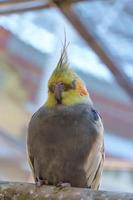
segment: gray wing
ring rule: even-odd
[[[38,157],[39,159],[41,154],[42,156],[40,145],[41,140],[40,136],[42,132],[44,124],[44,120],[48,118],[49,113],[47,111],[43,105],[38,111],[34,113],[29,123],[28,131],[27,142],[28,158],[30,166],[31,167],[33,176],[35,181],[41,177],[40,174],[40,170],[39,166]],[[37,139],[38,137],[40,138],[39,140]]]
[[[29,136],[28,134],[27,143],[27,147],[28,157],[28,161],[30,165],[34,179],[35,181],[35,176],[34,163],[34,157],[33,157],[31,149],[29,143]]]
[[[35,167],[34,164],[35,166],[34,157],[33,149],[34,147],[34,135],[36,131],[37,126],[36,123],[38,123],[39,118],[38,117],[39,112],[40,114],[40,110],[37,111],[37,112],[33,114],[29,123],[28,132],[27,141],[27,145],[28,159],[32,172],[34,179],[36,182],[37,175],[35,171]]]
[[[89,187],[97,190],[99,187],[102,173],[103,169],[104,157],[104,149],[103,132],[103,127],[102,123],[101,118],[98,113],[94,110],[93,116],[94,114],[93,119],[95,123],[95,125],[99,131],[99,135],[97,139],[94,143],[85,164],[85,169],[87,181],[88,188]]]
[[[103,146],[99,154],[101,154],[97,157],[99,157],[99,163],[98,161],[99,164],[96,171],[95,176],[91,185],[91,188],[98,189],[99,189],[101,177],[102,176],[103,168],[104,160],[105,156],[104,149],[104,144]]]

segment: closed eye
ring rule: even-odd
[[[71,89],[75,89],[76,87],[76,80],[73,81],[69,84],[64,84],[64,91],[67,91]]]
[[[64,87],[64,91],[68,91],[68,90],[72,89],[71,85],[67,84],[65,84]]]

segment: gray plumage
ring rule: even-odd
[[[87,104],[80,104],[72,106],[65,106],[61,105],[54,108],[47,108],[43,106],[33,115],[29,124],[28,137],[28,148],[29,158],[31,163],[35,181],[40,180],[47,180],[49,184],[56,185],[61,182],[69,183],[75,187],[89,187],[93,189],[98,189],[103,168],[104,155],[103,138],[103,127],[101,119],[98,113],[93,109],[91,105]]]

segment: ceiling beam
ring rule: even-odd
[[[32,0],[1,0],[0,3],[0,15],[5,15],[17,13],[21,13],[25,12],[41,10],[52,7],[53,7],[56,5],[52,2],[55,2],[57,4],[68,5],[80,2],[95,1],[106,1],[104,0],[52,0],[36,0],[38,1]]]
[[[6,0],[8,1],[2,0],[4,1],[0,1],[0,15],[5,15],[9,14],[25,12],[29,11],[33,11],[40,10],[48,8],[55,6],[55,4],[53,4],[53,1],[47,0],[36,0],[38,1],[32,0]],[[68,5],[79,2],[88,1],[86,0],[63,0],[65,1],[59,0],[55,0],[55,3],[59,3],[63,4]]]
[[[118,67],[118,64],[115,63],[113,57],[107,53],[105,52],[108,52],[107,49],[103,48],[99,42],[96,39],[89,29],[89,27],[85,28],[87,27],[82,23],[77,15],[72,9],[70,6],[59,4],[56,3],[56,5],[59,9],[69,21],[75,28],[82,37],[87,43],[94,51],[99,57],[102,61],[108,68],[114,76],[116,79],[119,85],[124,89],[131,99],[133,102],[133,85],[132,83],[123,71],[122,68],[123,67]]]
[[[5,4],[19,3],[26,2],[35,2],[35,0],[0,0],[0,5]],[[83,1],[81,2],[86,1],[94,1],[92,0],[53,0],[53,2],[58,3],[59,3],[63,4],[61,3],[65,4],[63,3],[68,4],[80,2]],[[49,0],[39,0],[37,1],[42,1],[45,5],[47,2],[47,4],[51,2],[52,2],[52,0],[51,1]]]
[[[9,14],[18,13],[29,11],[43,9],[51,7],[53,5],[51,2],[50,4],[48,0],[43,1],[43,0],[34,1],[36,0],[22,0],[16,1],[18,0],[14,0],[10,1],[7,1],[3,2],[5,1],[0,2],[0,15],[5,15]]]
[[[0,5],[12,4],[17,3],[27,2],[34,1],[32,0],[1,0],[0,3]]]
[[[2,2],[0,4],[0,15],[4,15],[16,13],[26,12],[31,11],[43,9],[48,8],[52,6],[52,3],[48,3],[50,2],[48,0],[42,1],[44,0],[33,1],[35,0],[22,0],[16,1],[18,0],[14,0],[10,1],[6,1],[6,3]]]

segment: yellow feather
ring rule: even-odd
[[[76,105],[74,104],[84,103],[88,102],[89,98],[88,96],[80,96],[76,90],[68,90],[70,91],[64,92],[62,94],[62,104],[67,106]]]
[[[55,97],[53,93],[49,92],[48,94],[48,98],[45,104],[45,106],[50,108],[55,107],[57,103]]]

